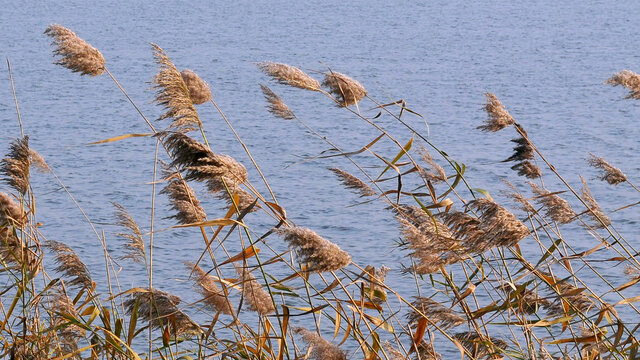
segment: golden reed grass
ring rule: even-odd
[[[533,182],[528,182],[532,191],[537,197],[533,199],[544,208],[545,216],[550,218],[554,221],[561,224],[566,224],[571,222],[576,218],[576,214],[567,201],[561,198],[558,194],[552,193],[550,191],[541,188]]]
[[[333,172],[347,188],[355,190],[359,192],[361,196],[372,196],[377,193],[368,185],[366,183],[355,176],[345,171],[338,168],[333,167],[328,169]]]
[[[514,124],[516,123],[513,118],[500,101],[493,93],[486,93],[486,102],[485,109],[488,115],[488,117],[484,124],[477,127],[481,130],[495,132]]]
[[[28,143],[29,137],[26,136],[12,143],[8,154],[0,163],[0,172],[5,176],[4,180],[12,187],[18,191],[23,196],[27,191],[29,186],[29,182],[31,159],[31,155]]]
[[[316,333],[301,327],[297,327],[292,330],[297,334],[300,335],[304,342],[306,342],[309,346],[307,358],[313,360],[346,360],[347,358],[345,353],[337,346],[326,340]]]
[[[632,71],[628,70],[624,70],[610,77],[605,83],[614,86],[622,86],[626,87],[630,91],[626,98],[631,99],[640,99],[640,75]]]
[[[266,315],[275,312],[276,310],[274,306],[273,301],[269,293],[263,289],[262,285],[257,280],[250,270],[246,267],[236,265],[236,272],[240,275],[239,282],[242,289],[242,300],[246,302],[250,310],[255,311],[262,315]]]
[[[408,314],[408,321],[412,324],[416,324],[420,320],[424,318],[431,324],[437,324],[446,329],[466,323],[466,319],[440,303],[430,298],[422,297],[418,296],[413,302],[412,305],[415,309]]]
[[[345,107],[352,105],[355,105],[367,95],[366,89],[357,81],[344,74],[333,71],[325,75],[322,85],[328,87],[330,92],[336,97],[340,106]]]
[[[126,209],[121,205],[114,202],[113,204],[116,209],[117,224],[129,231],[122,233],[117,233],[116,235],[126,240],[126,241],[123,245],[125,255],[120,258],[125,259],[130,259],[136,262],[145,262],[145,247],[141,229]]]
[[[323,238],[313,231],[309,229],[300,227],[295,227],[291,228],[282,228],[278,230],[278,234],[282,235],[284,240],[295,253],[300,264],[308,264],[307,270],[313,272],[325,272],[338,270],[350,264],[351,258],[349,254],[343,250],[337,245]]]
[[[320,91],[320,83],[308,75],[298,68],[287,64],[270,62],[264,62],[256,64],[261,70],[279,83],[303,89],[314,91]]]
[[[60,57],[55,63],[65,67],[75,72],[79,72],[83,75],[97,76],[102,74],[105,68],[105,60],[102,54],[95,48],[79,37],[72,31],[58,24],[52,24],[46,29],[45,33],[52,38],[52,45],[55,46],[54,55]]]
[[[234,316],[234,309],[229,299],[228,295],[224,293],[216,283],[212,276],[208,275],[202,268],[187,260],[185,263],[189,270],[193,270],[194,275],[193,279],[194,283],[197,287],[197,291],[203,296],[202,302],[214,312],[220,312],[223,314]]]
[[[91,289],[93,286],[93,282],[88,267],[84,264],[76,253],[72,249],[62,242],[52,240],[48,240],[44,245],[48,248],[55,254],[55,260],[58,265],[55,270],[59,273],[71,280],[67,282],[68,285],[81,287],[87,289]]]
[[[196,323],[192,321],[188,315],[177,307],[181,302],[180,297],[160,290],[155,289],[151,290],[147,289],[141,289],[124,302],[124,306],[128,314],[132,314],[136,308],[138,318],[151,323],[153,327],[159,328],[168,327],[171,334],[178,335],[198,331],[198,327]]]
[[[601,180],[605,181],[612,185],[616,185],[627,181],[627,177],[620,169],[613,166],[604,159],[591,153],[588,161],[590,165],[598,169],[602,170]]]
[[[267,108],[271,113],[277,117],[281,118],[285,120],[290,120],[295,118],[294,114],[289,107],[285,104],[283,100],[268,87],[264,85],[260,85],[262,91],[264,96],[268,103]]]
[[[194,71],[187,69],[183,69],[180,74],[188,90],[191,99],[193,103],[197,105],[202,104],[211,100],[212,98],[212,94],[209,85],[197,75]]]

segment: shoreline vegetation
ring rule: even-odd
[[[488,192],[467,182],[465,164],[459,163],[411,126],[408,117],[421,117],[402,100],[384,104],[375,100],[358,80],[328,69],[320,81],[294,66],[271,61],[256,64],[276,86],[287,86],[316,93],[319,99],[342,109],[356,121],[363,121],[378,133],[368,144],[350,144],[350,150],[343,150],[300,118],[270,86],[260,84],[269,113],[284,121],[295,121],[331,148],[313,159],[321,159],[346,189],[362,196],[361,206],[381,200],[397,221],[387,225],[398,230],[399,242],[389,244],[406,254],[400,268],[355,263],[349,253],[320,233],[295,223],[277,198],[278,189],[272,188],[233,123],[213,99],[209,84],[190,69],[179,70],[159,45],[150,45],[158,70],[152,81],[155,101],[165,114],[151,121],[129,96],[99,50],[62,25],[50,25],[44,33],[52,39],[54,62],[81,75],[109,77],[149,129],[148,134],[126,134],[96,142],[114,147],[122,139],[143,138],[156,144],[149,230],[141,228],[135,220],[148,215],[131,213],[118,203],[103,205],[114,209],[122,245],[118,254],[108,251],[103,230],[95,226],[44,159],[30,146],[14,93],[21,135],[13,141],[0,165],[0,254],[3,282],[0,318],[1,357],[13,359],[300,359],[323,360],[358,359],[444,359],[452,356],[471,359],[638,359],[639,303],[640,261],[637,245],[623,237],[592,195],[584,178],[578,186],[568,183],[534,143],[523,123],[518,123],[495,94],[486,93],[486,121],[477,128],[483,132],[515,131],[513,155],[504,160],[523,179],[520,184],[506,183],[503,189],[512,202],[499,205]],[[46,226],[40,227],[30,180],[34,170],[55,178],[92,228],[104,254],[104,269],[89,269],[71,247],[62,242],[46,240]],[[176,228],[202,238],[202,257],[182,260],[200,300],[189,305],[176,295],[163,291],[162,279],[154,276],[154,217],[171,216]],[[208,142],[196,106],[212,106],[240,143],[250,161],[243,165]],[[601,179],[620,191],[640,191],[620,169],[593,153],[587,163],[601,171]],[[121,291],[115,262],[145,268],[148,284]],[[624,69],[605,83],[630,89],[628,99],[640,99],[640,75]],[[380,116],[394,120],[411,131],[412,138],[396,138],[376,121]],[[226,212],[202,207],[197,183],[226,205]],[[390,270],[402,271],[402,282],[414,284],[413,290],[400,292],[385,278]],[[272,220],[269,231],[258,233],[251,224],[254,212],[262,212]],[[91,273],[106,271],[108,293],[100,293]],[[353,166],[354,174],[330,164],[333,157],[346,158]],[[172,208],[167,214],[155,207],[156,196],[167,196]],[[601,273],[602,262],[617,269],[615,278]],[[544,177],[556,178],[564,187],[546,188]],[[589,250],[577,251],[576,238],[589,239]],[[379,153],[382,143],[397,147],[394,153]],[[379,167],[363,166],[360,156],[377,162]],[[633,211],[640,202],[633,202],[615,211]],[[239,242],[240,252],[227,250],[231,241]],[[274,269],[282,270],[290,275],[276,278]],[[247,166],[254,168],[258,178],[250,178]],[[278,251],[274,243],[288,247],[288,252]]]

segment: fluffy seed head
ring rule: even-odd
[[[351,261],[350,255],[335,244],[323,238],[313,231],[309,229],[300,227],[295,227],[291,228],[284,228],[277,230],[284,238],[284,240],[295,252],[299,262],[309,264],[308,270],[312,272],[321,272],[338,270],[348,265]]]
[[[487,245],[490,247],[499,246],[513,246],[529,234],[529,229],[509,211],[489,199],[477,199],[469,202],[468,207],[479,212],[480,228],[485,232]]]
[[[419,170],[420,176],[435,183],[447,181],[446,173],[443,168],[434,161],[431,155],[424,146],[421,146],[419,150],[420,158],[430,166],[427,168],[420,168]]]
[[[597,156],[591,153],[588,161],[590,165],[603,171],[601,178],[601,180],[606,181],[612,185],[616,185],[623,182],[627,181],[626,175],[619,169],[615,167],[610,164],[603,158]]]
[[[410,323],[417,323],[420,319],[425,318],[428,320],[429,324],[436,324],[445,329],[460,325],[466,322],[465,319],[450,309],[444,306],[439,302],[427,297],[415,297],[417,298],[411,303],[416,310],[413,309],[408,315],[408,319]]]
[[[64,243],[52,240],[48,240],[44,245],[55,253],[55,260],[58,265],[55,270],[71,279],[68,283],[71,286],[77,286],[88,289],[92,288],[93,284],[88,268],[80,259],[78,255],[69,247]]]
[[[609,85],[616,86],[620,85],[626,87],[630,91],[626,98],[629,99],[640,99],[640,75],[633,72],[629,70],[624,70],[614,75],[604,83]]]
[[[52,38],[52,45],[55,46],[54,55],[59,57],[54,63],[63,66],[75,72],[79,72],[83,75],[97,76],[102,74],[105,68],[105,61],[100,51],[90,45],[85,41],[77,36],[74,32],[60,25],[52,24],[45,30],[45,34]]]
[[[511,167],[513,170],[517,171],[519,176],[524,176],[531,179],[540,178],[542,175],[541,170],[536,165],[529,161],[523,161]]]
[[[212,96],[211,91],[208,84],[203,80],[194,72],[188,69],[185,69],[180,72],[182,78],[186,85],[190,96],[193,103],[197,105],[202,104],[211,100]]]
[[[376,193],[371,187],[361,180],[355,176],[345,171],[338,168],[333,167],[329,168],[341,181],[347,188],[356,190],[363,196],[372,196],[376,194]]]
[[[24,212],[22,207],[9,195],[3,192],[0,192],[0,228],[4,225],[11,225],[19,227],[23,227],[27,220],[26,214]]]
[[[237,195],[238,199],[236,205],[239,212],[243,212],[247,210],[251,213],[257,211],[262,207],[256,202],[256,198],[251,194],[238,186],[230,187],[233,183],[230,179],[224,180],[229,188],[229,192],[224,188],[224,184],[219,184],[218,182],[208,181],[209,190],[218,198],[225,201],[229,207],[233,204],[232,199],[229,194],[233,196]]]
[[[29,183],[31,159],[28,142],[29,138],[28,136],[24,136],[24,137],[13,142],[10,146],[9,152],[5,158],[0,162],[0,171],[4,176],[4,181],[11,186],[21,194],[24,195],[27,191],[29,187]]]
[[[43,173],[50,172],[50,169],[48,165],[44,159],[38,152],[33,149],[29,149],[30,155],[30,161],[31,165],[36,167],[36,169]]]
[[[352,105],[355,105],[367,95],[366,89],[357,81],[344,74],[336,72],[329,72],[324,79],[322,85],[328,87],[330,92],[337,98],[340,106],[345,107]]]
[[[242,295],[244,300],[248,303],[250,310],[255,311],[262,315],[266,315],[276,311],[270,294],[264,290],[260,284],[249,270],[248,268],[244,267],[236,266],[236,271],[240,276],[240,284],[242,288]]]
[[[269,104],[267,106],[268,109],[272,114],[285,120],[290,120],[295,118],[295,116],[288,106],[284,103],[282,99],[269,88],[264,85],[260,85],[265,98]]]
[[[130,316],[138,303],[137,315],[139,319],[146,321],[150,321],[153,327],[158,328],[171,324],[171,333],[178,335],[195,331],[198,327],[188,316],[177,307],[181,301],[180,297],[155,289],[151,290],[147,289],[143,289],[133,294],[131,298],[127,299],[124,303],[125,309]],[[175,328],[172,326],[175,322]]]
[[[57,333],[63,353],[68,354],[78,350],[78,341],[85,333],[84,329],[70,322],[69,317],[77,320],[81,319],[72,300],[62,291],[55,291],[53,295],[51,307],[51,319],[52,327],[57,328]]]
[[[155,102],[163,106],[167,112],[158,118],[158,120],[168,119],[172,119],[171,128],[186,132],[194,129],[201,125],[199,117],[194,105],[187,86],[181,74],[165,53],[159,46],[152,44],[156,61],[160,68],[159,72],[155,75],[152,82],[153,86],[156,90]]]
[[[126,242],[123,246],[125,254],[122,258],[131,259],[136,262],[144,262],[145,258],[145,247],[140,228],[126,209],[121,205],[114,202],[113,204],[116,209],[116,216],[118,225],[128,230],[126,233],[118,233],[116,235],[126,240]]]
[[[11,229],[0,226],[0,261],[8,265],[12,268],[25,268],[29,272],[31,276],[35,276],[40,270],[41,266],[40,255],[35,251],[39,251],[26,246],[21,239],[17,237]]]
[[[585,289],[579,289],[566,280],[560,280],[553,283],[554,290],[550,290],[550,297],[554,299],[554,301],[549,301],[544,305],[549,315],[554,316],[565,316],[567,313],[572,314],[577,312],[581,312],[585,313],[594,306],[594,302],[585,294]]]
[[[453,338],[457,340],[465,349],[465,350],[471,354],[472,358],[479,359],[496,357],[502,353],[502,351],[506,349],[507,344],[504,340],[498,339],[489,339],[484,336],[482,336],[475,332],[462,332],[454,335]]]
[[[198,291],[203,297],[203,301],[211,310],[229,315],[234,315],[233,307],[227,295],[225,295],[224,291],[219,288],[213,278],[209,275],[201,268],[193,263],[187,261],[185,263],[189,270],[193,269],[194,275],[193,279]]]
[[[179,223],[184,224],[189,224],[202,221],[206,218],[206,214],[195,194],[192,188],[183,180],[175,176],[168,182],[167,186],[160,192],[168,195],[173,209],[178,212],[172,217],[178,220]]]
[[[320,85],[318,81],[312,78],[297,67],[281,63],[267,62],[257,63],[257,65],[263,72],[271,77],[279,83],[307,90],[318,91],[320,90]]]
[[[545,189],[541,189],[534,182],[528,182],[533,192],[538,197],[534,200],[545,208],[545,215],[551,218],[552,220],[561,224],[565,224],[572,221],[576,218],[576,214],[570,206],[567,201],[561,198],[556,194],[554,194]]]
[[[595,199],[593,198],[584,178],[581,177],[581,179],[583,186],[581,190],[581,197],[589,206],[590,211],[588,211],[588,215],[594,220],[593,226],[596,228],[603,228],[611,224],[609,217],[604,213]]]
[[[490,93],[486,93],[486,101],[485,110],[487,111],[488,117],[484,124],[477,128],[484,131],[488,131],[495,132],[515,123],[514,119],[512,117],[509,113],[504,106],[494,94]]]
[[[302,338],[312,349],[308,359],[313,360],[346,360],[347,358],[345,353],[337,346],[326,340],[319,335],[304,328],[298,327],[293,329],[294,332],[302,337]]]

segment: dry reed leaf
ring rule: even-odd
[[[615,167],[610,164],[603,158],[597,156],[591,153],[588,161],[589,165],[590,165],[603,171],[601,178],[601,180],[605,181],[612,185],[616,185],[623,182],[627,181],[626,175],[618,168]]]
[[[624,70],[614,75],[604,83],[609,84],[613,86],[618,86],[620,85],[626,87],[630,91],[626,98],[629,99],[640,99],[640,76],[634,72],[629,70]]]
[[[268,87],[261,84],[260,86],[265,98],[269,104],[267,107],[272,114],[285,120],[290,120],[295,118],[295,116],[288,106],[283,102],[283,100]]]
[[[331,71],[331,72],[325,75],[322,85],[328,87],[330,92],[336,97],[340,106],[345,107],[352,105],[355,105],[367,95],[366,89],[357,81],[341,73]]]
[[[212,100],[212,94],[208,84],[197,75],[194,71],[187,69],[183,69],[180,73],[182,78],[186,85],[191,99],[194,104],[199,105]]]
[[[356,190],[363,196],[372,196],[376,194],[376,192],[364,182],[355,176],[345,171],[338,168],[333,167],[329,168],[341,181],[347,188]]]
[[[106,139],[94,142],[89,143],[88,145],[93,145],[98,144],[109,143],[130,138],[139,137],[144,137],[154,135],[151,133],[147,133],[137,134],[134,133],[130,134],[126,134]]]
[[[312,78],[297,67],[281,63],[267,62],[263,62],[256,65],[265,73],[281,84],[288,85],[299,88],[309,90],[316,91],[320,91],[320,85],[318,81]]]
[[[54,63],[63,66],[75,72],[79,72],[83,75],[97,76],[102,74],[105,68],[105,61],[103,55],[95,48],[79,37],[72,31],[58,24],[52,24],[46,29],[44,33],[53,38],[52,43],[56,48],[53,52],[55,56],[61,57]]]
[[[309,229],[300,227],[294,227],[292,228],[280,228],[277,232],[284,237],[284,240],[290,248],[294,250],[299,262],[308,264],[308,271],[313,272],[325,272],[338,270],[350,264],[351,258],[348,253],[335,244],[323,238],[313,231]]]

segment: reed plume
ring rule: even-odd
[[[611,222],[608,216],[606,216],[595,199],[593,198],[584,178],[581,177],[581,179],[583,186],[581,190],[581,197],[584,201],[589,207],[588,215],[594,220],[593,226],[597,228],[603,228],[610,225]]]
[[[319,335],[304,328],[300,327],[297,327],[292,330],[302,337],[303,341],[309,345],[310,349],[309,348],[310,353],[307,359],[314,360],[346,360],[347,358],[345,353],[337,346],[326,340]]]
[[[420,158],[424,161],[429,165],[428,169],[422,168],[418,168],[419,173],[422,178],[432,181],[434,183],[444,182],[447,180],[447,176],[445,170],[439,165],[434,161],[431,155],[425,147],[421,145],[420,149],[418,151]]]
[[[430,298],[418,296],[412,303],[413,308],[407,316],[410,324],[414,324],[424,318],[431,324],[436,324],[444,329],[448,329],[452,327],[460,325],[466,322],[466,320],[458,314],[436,301]]]
[[[283,228],[278,230],[278,233],[284,237],[284,241],[288,244],[289,248],[293,249],[300,263],[308,263],[308,271],[313,272],[325,272],[338,270],[348,265],[351,261],[350,255],[335,244],[323,238],[313,231],[309,229],[300,227],[295,227],[291,228]]]
[[[77,254],[69,247],[64,243],[52,240],[48,240],[44,245],[55,253],[55,260],[58,265],[55,270],[60,273],[69,278],[70,280],[67,284],[71,286],[77,286],[88,289],[92,289],[93,283],[90,273],[86,265],[82,262]]]
[[[174,176],[167,184],[165,188],[159,193],[168,195],[172,207],[177,213],[171,217],[176,219],[180,224],[189,224],[203,221],[207,217],[205,212],[195,194],[194,190],[184,180]]]
[[[126,209],[120,204],[113,202],[113,204],[116,209],[115,215],[116,215],[118,225],[128,230],[128,232],[115,234],[127,241],[123,245],[125,255],[120,258],[126,259],[130,259],[136,262],[144,262],[146,257],[145,254],[145,247],[141,231],[138,225]]]
[[[479,212],[480,228],[486,233],[486,242],[489,248],[495,246],[514,246],[521,240],[530,234],[529,229],[509,211],[489,199],[476,199],[468,202],[468,208]]]
[[[320,91],[320,85],[318,81],[312,78],[297,67],[281,63],[267,62],[263,62],[256,65],[266,74],[278,82],[282,84],[308,90],[316,91]]]
[[[620,72],[615,74],[604,83],[609,85],[616,86],[620,85],[626,87],[630,91],[626,98],[629,99],[640,99],[640,75],[632,71],[628,70],[624,70]]]
[[[213,277],[209,275],[199,266],[189,261],[185,261],[185,265],[191,270],[193,270],[195,276],[193,279],[194,283],[197,287],[198,292],[203,296],[202,302],[213,311],[220,312],[221,313],[234,316],[234,312],[233,307],[228,297],[223,290],[218,287]]]
[[[495,132],[516,123],[513,118],[500,101],[493,93],[486,93],[486,102],[485,109],[488,115],[488,117],[484,124],[477,127],[483,131],[488,131]]]
[[[36,168],[38,170],[43,173],[50,172],[50,169],[48,165],[44,159],[38,152],[33,149],[29,149],[30,155],[30,164]]]
[[[603,158],[597,156],[591,153],[589,158],[588,163],[592,166],[603,171],[601,178],[601,180],[605,181],[612,185],[616,185],[623,182],[627,181],[626,175],[619,169],[615,167],[610,164]]]
[[[15,226],[20,228],[24,226],[28,218],[27,218],[22,206],[15,201],[11,196],[3,192],[0,192],[0,229],[3,225],[6,226]]]
[[[586,313],[590,309],[595,306],[594,302],[585,294],[584,289],[577,288],[566,280],[558,280],[554,279],[554,284],[551,285],[556,291],[550,290],[550,298],[555,301],[548,300],[544,305],[547,311],[550,316],[564,316],[578,312]]]
[[[181,301],[180,297],[168,293],[157,289],[142,289],[124,302],[124,306],[128,314],[131,315],[137,303],[137,310],[138,318],[151,323],[152,327],[159,328],[170,325],[175,335],[181,335],[193,332],[198,330],[198,326],[182,311],[178,307]]]
[[[533,206],[525,196],[517,190],[515,186],[508,181],[504,181],[507,186],[509,187],[510,191],[504,190],[502,191],[505,195],[513,200],[521,210],[528,213],[534,214],[537,212]]]
[[[53,52],[54,56],[60,56],[54,63],[63,66],[75,72],[79,72],[83,75],[97,76],[102,74],[105,68],[105,60],[102,54],[95,48],[79,37],[72,31],[58,24],[52,24],[46,29],[44,33],[52,38],[52,45],[56,48]]]
[[[10,146],[9,152],[5,158],[0,163],[0,170],[4,176],[4,181],[15,189],[22,195],[26,193],[29,187],[30,170],[31,160],[28,142],[29,136],[25,136],[12,142]]]
[[[632,279],[640,278],[640,269],[627,265],[624,270],[623,273],[627,276]]]
[[[538,178],[542,176],[541,170],[530,160],[534,160],[534,149],[527,138],[527,134],[524,128],[517,124],[513,124],[520,129],[519,137],[511,140],[513,142],[517,144],[513,149],[515,153],[503,162],[518,162],[510,168],[517,171],[519,176],[524,176],[531,179]]]
[[[376,194],[374,190],[364,182],[355,176],[345,171],[338,168],[333,167],[329,168],[340,180],[345,187],[355,190],[359,192],[361,196],[372,196]]]
[[[267,108],[274,116],[281,118],[285,120],[290,120],[295,118],[295,116],[288,106],[284,102],[283,100],[268,87],[261,84],[260,86],[263,93],[268,103]]]
[[[39,248],[33,249],[25,245],[21,239],[9,228],[4,228],[0,226],[0,261],[8,268],[25,268],[31,276],[35,276],[41,269],[41,264],[40,257],[37,252]]]
[[[506,297],[511,301],[515,300],[518,308],[522,313],[529,314],[535,314],[542,307],[547,307],[549,304],[548,300],[539,296],[535,290],[525,288],[521,290],[519,288],[523,285],[515,284],[515,288],[520,291],[515,291],[511,284],[505,284],[499,288],[504,289]]]
[[[556,194],[549,192],[548,190],[539,188],[534,182],[528,182],[533,192],[537,196],[534,200],[545,208],[545,215],[554,221],[561,224],[569,223],[576,218],[576,214],[567,201],[561,198]]]
[[[523,161],[511,167],[513,170],[517,171],[518,175],[526,177],[532,179],[541,177],[542,173],[538,166],[537,166],[530,161]]]
[[[472,359],[501,358],[500,354],[507,348],[507,344],[504,340],[498,339],[489,339],[484,336],[482,336],[475,332],[462,332],[454,334],[453,338],[457,340],[471,356]]]
[[[236,271],[240,276],[240,285],[242,288],[242,297],[248,304],[250,310],[255,311],[262,315],[266,315],[275,311],[274,304],[270,295],[260,284],[247,268],[236,265]]]
[[[172,119],[172,123],[169,127],[185,132],[193,130],[202,125],[190,95],[189,90],[181,74],[162,49],[157,44],[152,44],[156,61],[160,68],[159,72],[155,75],[152,81],[153,88],[156,89],[155,102],[164,107],[166,113],[160,116],[157,120]]]
[[[389,360],[407,360],[407,357],[399,350],[393,347],[389,342],[390,341],[385,341],[383,345],[386,352]]]
[[[325,75],[322,85],[328,87],[330,92],[336,97],[340,106],[347,107],[351,105],[355,105],[367,95],[366,89],[357,81],[341,73],[331,71],[331,72]]]
[[[212,94],[209,85],[203,80],[193,71],[189,69],[183,69],[180,73],[182,78],[185,83],[188,90],[189,95],[194,105],[199,105],[209,101],[212,99]]]
[[[417,346],[416,353],[414,357],[415,360],[442,360],[442,355],[436,352],[432,342],[428,342],[423,340]]]
[[[59,356],[64,356],[73,353],[78,350],[78,342],[85,333],[85,330],[81,327],[72,323],[69,318],[79,321],[80,316],[73,302],[66,293],[60,290],[54,291],[52,299],[52,305],[50,309],[51,313],[51,319],[52,327],[57,329],[57,335],[59,340],[60,346]]]
[[[471,253],[482,253],[486,251],[490,248],[490,244],[485,240],[489,237],[478,219],[466,213],[457,211],[449,211],[449,212],[438,214],[443,219],[443,223],[449,228],[454,238],[462,242],[465,249],[466,249]]]

